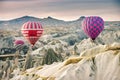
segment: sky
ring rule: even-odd
[[[67,21],[74,20],[78,19],[80,16],[98,16],[102,17],[105,21],[120,21],[120,0],[0,0],[0,20],[8,20],[24,16],[27,16],[25,15],[41,18],[45,18],[49,16],[50,16],[54,18]]]

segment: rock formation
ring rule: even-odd
[[[106,45],[99,45],[95,47],[88,49],[82,52],[81,52],[80,56],[76,57],[70,58],[63,62],[54,63],[50,65],[45,65],[41,67],[42,66],[40,66],[36,68],[32,68],[27,70],[9,80],[31,80],[29,79],[36,80],[120,80],[120,75],[119,77],[120,71],[120,43],[112,43],[114,44]]]

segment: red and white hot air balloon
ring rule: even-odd
[[[43,29],[41,24],[38,22],[29,22],[31,21],[24,23],[21,29],[21,31],[23,35],[29,42],[33,47],[34,45],[37,41],[39,38],[39,36],[40,38],[43,32]]]

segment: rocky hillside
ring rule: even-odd
[[[52,55],[49,56],[48,60],[49,59],[47,62],[48,64],[50,60],[55,58],[55,57],[56,56],[51,53],[54,53],[59,56],[58,59],[61,58],[63,59],[60,61],[63,61],[67,55],[67,54],[71,55],[70,54],[68,51],[68,44],[66,42],[59,40],[53,40],[51,41],[46,45],[42,46],[35,50],[31,53],[33,60],[34,61],[37,63],[39,63],[39,65],[42,65],[46,63],[42,62],[45,58],[45,56],[49,55],[50,54]],[[56,62],[53,60],[52,60],[52,62]]]
[[[119,77],[120,71],[120,43],[112,43],[114,44],[106,45],[99,45],[95,47],[88,49],[82,52],[81,52],[80,56],[76,57],[72,57],[63,62],[54,63],[51,65],[47,65],[41,66],[34,68],[29,69],[24,72],[20,72],[19,69],[17,69],[13,71],[14,77],[11,79],[9,80],[120,80],[120,75]]]

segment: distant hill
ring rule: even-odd
[[[0,19],[0,29],[5,29],[9,30],[13,29],[17,30],[20,29],[23,24],[28,21],[35,21],[42,22],[40,23],[44,26],[42,27],[65,27],[70,26],[70,27],[74,26],[75,27],[79,27],[80,26],[80,22],[83,20],[84,16],[83,16],[76,20],[72,21],[68,21],[60,20],[53,18],[49,16],[46,18],[38,18],[30,16],[24,16],[22,17],[10,20],[5,21],[1,21]]]
[[[73,29],[79,29],[81,26],[81,22],[85,17],[86,16],[81,16],[81,17],[75,20],[71,21],[67,21],[56,19],[52,17],[48,16],[47,18],[40,18],[29,16],[24,16],[19,18],[18,18],[5,21],[0,20],[0,30],[20,30],[21,27],[25,22],[30,21],[36,21],[40,22],[43,26],[44,27],[69,27]],[[105,26],[114,26],[112,27],[116,26],[120,26],[120,21],[105,21]]]

